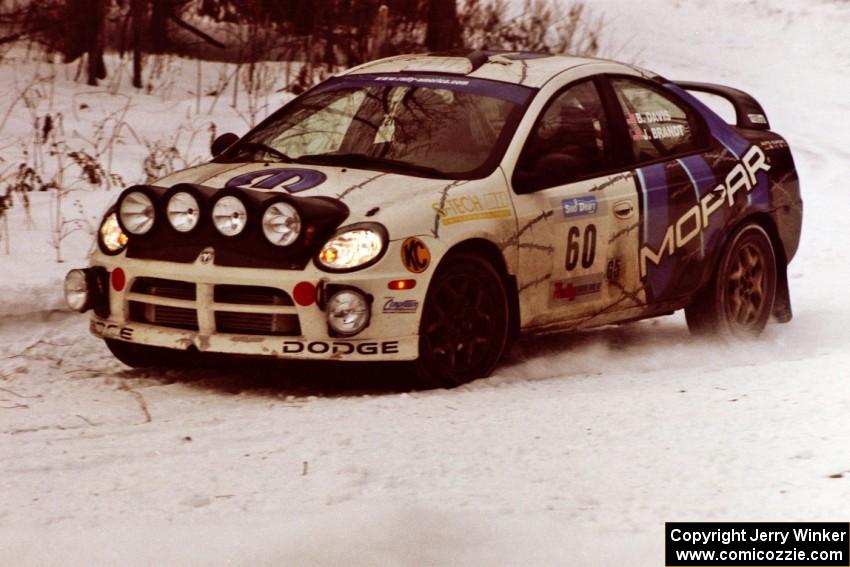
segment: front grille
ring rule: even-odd
[[[296,336],[301,334],[298,316],[294,314],[266,314],[219,311],[215,313],[216,328],[220,332],[226,333],[256,335]]]
[[[192,309],[157,305],[144,303],[136,301],[130,301],[129,306],[130,319],[134,321],[167,327],[191,330],[198,330],[198,320],[196,310]]]
[[[216,285],[214,289],[214,301],[218,303],[226,303],[246,305],[270,305],[293,306],[294,304],[290,296],[282,290],[275,288],[256,286],[228,285]]]
[[[195,301],[196,297],[196,284],[182,281],[145,277],[140,277],[135,279],[130,292],[169,298],[189,300]]]
[[[197,283],[146,277],[139,277],[133,282],[130,292],[153,297],[149,299],[135,295],[129,302],[129,316],[132,321],[165,327],[199,331],[198,312],[195,308],[157,305],[154,297],[195,302],[198,298]],[[301,334],[300,323],[296,313],[245,313],[226,309],[226,305],[208,305],[214,312],[215,331],[223,333],[251,335],[296,336]],[[258,286],[232,285],[214,285],[213,290],[213,303],[249,306],[270,306],[293,307],[294,303],[289,294],[277,288]],[[203,303],[197,306],[204,309]]]

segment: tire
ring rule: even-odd
[[[185,368],[193,365],[195,357],[184,351],[138,344],[112,339],[104,339],[107,346],[114,356],[124,364],[133,368]]]
[[[444,260],[437,269],[427,293],[420,323],[419,357],[415,363],[417,386],[427,388],[443,387],[452,388],[478,378],[486,377],[493,371],[504,351],[508,336],[508,301],[503,280],[490,263],[470,254],[456,254]]]
[[[685,310],[687,324],[693,334],[702,335],[712,334],[736,338],[757,336],[763,331],[772,313],[777,287],[776,255],[770,237],[759,224],[749,223],[737,230],[725,247],[715,273],[710,283]]]

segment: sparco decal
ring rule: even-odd
[[[347,355],[356,353],[362,355],[394,354],[399,352],[399,341],[364,342],[356,343],[341,341],[284,341],[282,349],[283,354],[296,354],[307,353],[314,354]]]
[[[285,190],[291,193],[295,193],[314,188],[326,180],[325,174],[316,170],[297,168],[276,168],[274,169],[264,169],[245,173],[231,179],[226,183],[226,187],[230,188],[234,187],[273,190]]]
[[[770,168],[766,161],[766,156],[760,147],[753,145],[727,175],[724,181],[703,196],[698,204],[689,209],[673,224],[668,227],[658,249],[653,251],[646,243],[640,250],[640,267],[641,277],[645,277],[648,269],[647,260],[658,266],[666,255],[672,255],[679,249],[696,237],[709,226],[711,215],[724,206],[732,207],[737,193],[742,190],[750,193],[757,184],[756,174],[762,171],[768,172]]]

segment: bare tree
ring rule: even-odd
[[[433,51],[444,51],[460,46],[460,30],[458,24],[456,0],[429,0],[428,5],[426,44],[427,48]]]

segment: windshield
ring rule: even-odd
[[[262,123],[222,156],[222,161],[287,161],[402,172],[430,177],[469,178],[484,177],[496,167],[533,91],[527,87],[479,79],[409,74],[357,75],[332,79],[294,100]]]

